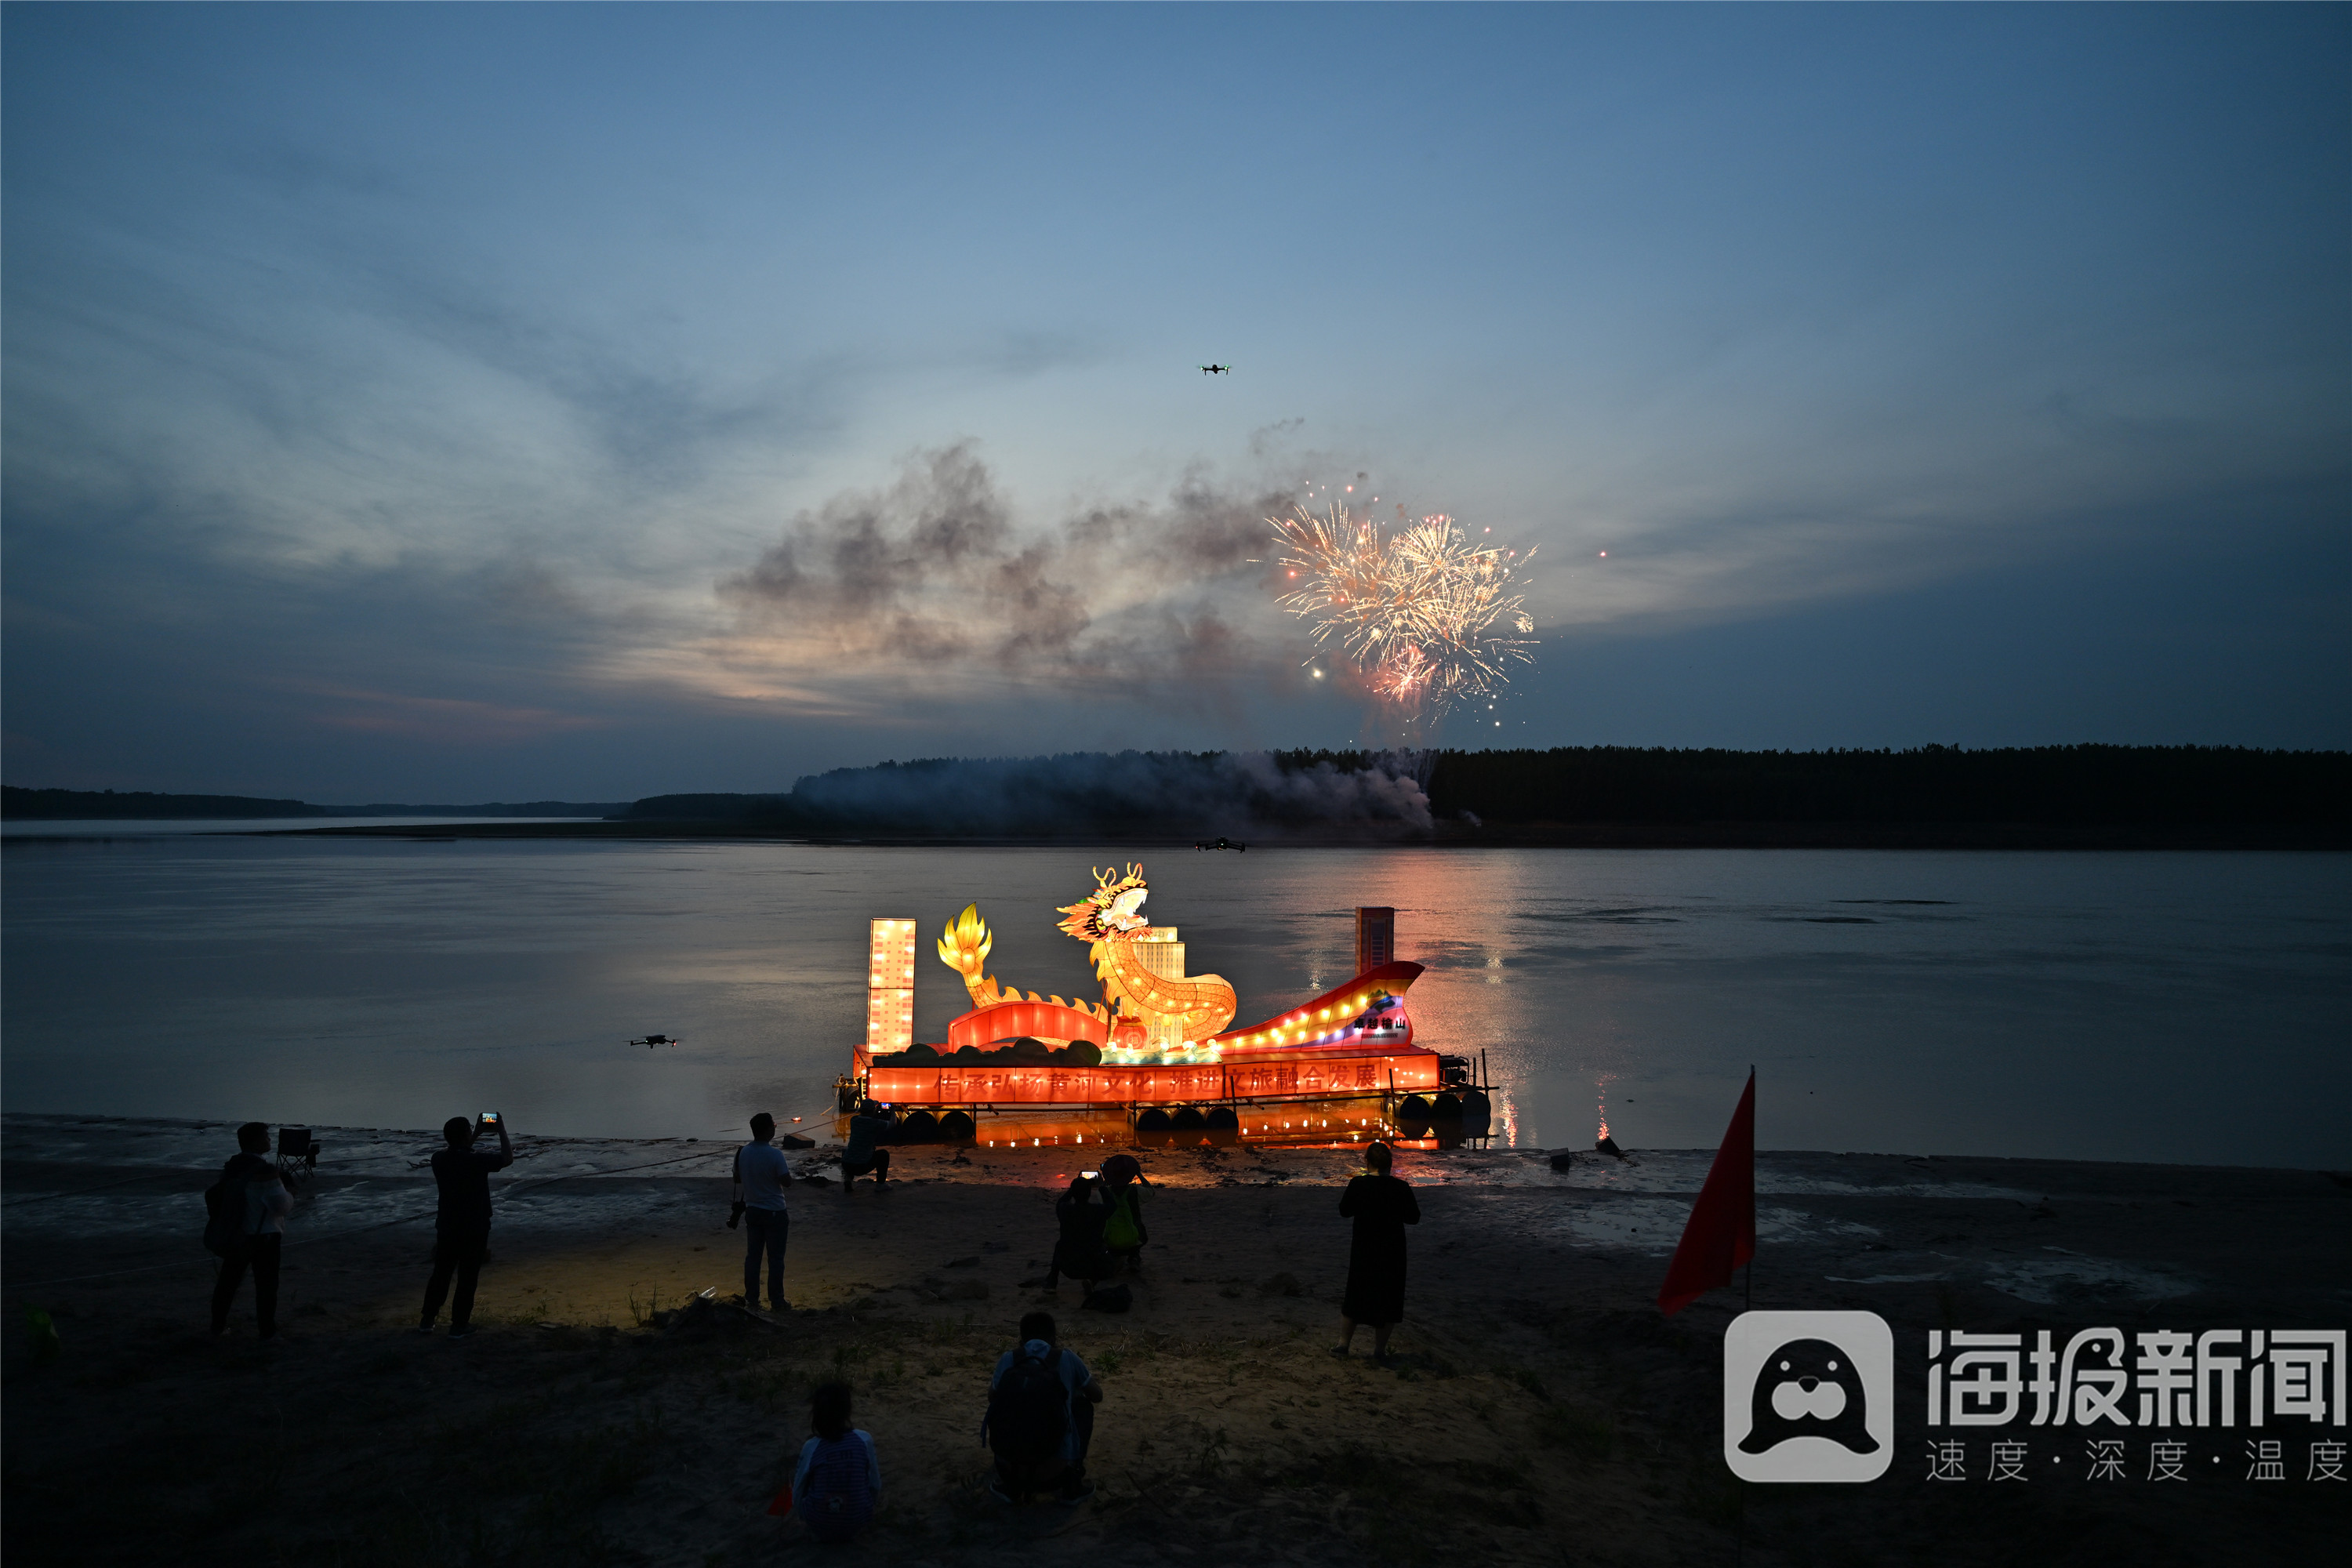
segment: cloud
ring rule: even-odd
[[[1286,499],[1272,487],[1236,496],[1194,470],[1161,503],[1084,506],[1045,530],[1024,530],[970,442],[916,452],[887,488],[845,492],[796,516],[749,567],[720,579],[716,590],[736,622],[716,652],[722,661],[834,670],[835,679],[886,685],[914,680],[951,684],[983,676],[1055,686],[1215,688],[1287,657],[1279,619],[1262,591],[1268,531],[1263,520]]]
[[[599,717],[467,700],[436,698],[296,682],[286,689],[327,700],[335,706],[310,713],[312,721],[331,728],[394,736],[436,743],[470,746],[529,742],[564,731],[602,727],[610,721]]]

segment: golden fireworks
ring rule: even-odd
[[[1508,679],[1508,666],[1531,660],[1533,621],[1523,610],[1523,595],[1507,592],[1514,570],[1530,557],[1499,547],[1475,547],[1449,516],[1430,515],[1385,533],[1379,523],[1335,503],[1320,517],[1297,505],[1288,518],[1270,518],[1289,590],[1278,602],[1311,623],[1315,642],[1339,650],[1355,666],[1379,698],[1412,716],[1441,712],[1469,699],[1491,697]]]

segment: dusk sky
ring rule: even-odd
[[[1451,721],[1444,744],[1843,746],[2116,742],[2343,748],[2352,731],[2352,8],[2302,6],[58,6],[8,4],[5,29],[5,771],[8,784],[380,800],[620,799],[671,790],[775,790],[816,769],[913,756],[1349,744],[1387,739],[1273,603],[1258,518],[1304,499],[1444,512],[1522,549],[1539,648],[1496,710]]]

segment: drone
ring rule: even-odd
[[[1202,365],[1200,368],[1203,374],[1221,374],[1230,373],[1233,367],[1227,364],[1213,364]]]
[[[653,1034],[645,1037],[633,1039],[625,1043],[634,1046],[641,1046],[652,1047],[667,1045],[674,1048],[681,1043],[678,1039],[661,1034]]]

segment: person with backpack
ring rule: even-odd
[[[782,1289],[789,1220],[784,1193],[792,1179],[786,1155],[772,1142],[776,1125],[772,1115],[763,1111],[750,1120],[753,1141],[740,1147],[735,1157],[733,1174],[735,1215],[729,1220],[731,1226],[739,1218],[746,1232],[743,1302],[746,1309],[758,1309],[761,1260],[764,1250],[768,1263],[769,1310],[782,1311],[788,1307]]]
[[[487,1257],[492,1217],[488,1176],[512,1163],[513,1152],[504,1119],[485,1117],[485,1125],[496,1129],[500,1149],[495,1153],[475,1150],[479,1130],[464,1117],[454,1117],[443,1128],[446,1147],[431,1156],[438,1194],[434,1268],[425,1295],[419,1333],[431,1334],[455,1275],[457,1289],[448,1337],[460,1340],[471,1335],[470,1320],[480,1268]]]
[[[851,1391],[846,1384],[830,1383],[814,1388],[812,1398],[812,1436],[803,1446],[790,1484],[793,1505],[820,1542],[839,1543],[851,1542],[871,1521],[880,1498],[881,1478],[875,1441],[867,1431],[851,1428]]]
[[[1404,1226],[1418,1224],[1421,1215],[1411,1185],[1391,1174],[1392,1152],[1388,1144],[1375,1140],[1366,1148],[1366,1171],[1352,1179],[1340,1200],[1339,1214],[1354,1221],[1346,1285],[1342,1300],[1343,1338],[1330,1353],[1345,1359],[1359,1324],[1370,1324],[1374,1331],[1374,1363],[1390,1365],[1388,1345],[1393,1326],[1402,1320],[1407,1261]]]
[[[1101,1231],[1102,1244],[1115,1265],[1114,1272],[1139,1273],[1139,1254],[1150,1237],[1141,1214],[1141,1192],[1147,1184],[1139,1163],[1130,1154],[1118,1154],[1104,1163],[1102,1169],[1107,1213]]]
[[[253,1278],[258,1338],[270,1341],[278,1335],[276,1314],[285,1216],[291,1211],[294,1199],[268,1159],[269,1128],[266,1123],[248,1122],[237,1129],[238,1153],[225,1163],[221,1179],[205,1194],[208,1215],[205,1243],[222,1258],[212,1300],[211,1333],[216,1339],[226,1335],[229,1309],[249,1267]]]
[[[1040,1492],[1053,1489],[1059,1503],[1076,1504],[1093,1494],[1096,1487],[1085,1479],[1085,1464],[1102,1390],[1082,1360],[1059,1345],[1055,1320],[1050,1313],[1032,1311],[1020,1320],[1021,1342],[1000,1358],[991,1385],[990,1401],[982,1429],[982,1440],[993,1452],[997,1474],[990,1485],[991,1495],[1008,1504],[1022,1502]]]

